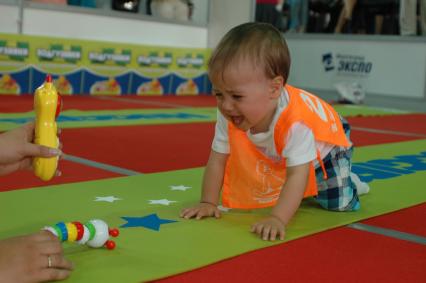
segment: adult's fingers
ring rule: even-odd
[[[63,251],[61,243],[59,241],[53,241],[49,240],[51,241],[39,242],[39,248],[40,254],[50,256],[48,255],[57,254],[62,254],[62,250]]]
[[[21,170],[25,170],[29,169],[28,170],[32,169],[32,159],[30,158],[25,158],[20,161],[19,162],[19,169]]]
[[[55,241],[59,242],[58,238],[48,230],[42,230],[29,236],[33,241],[42,242],[51,241]]]
[[[23,154],[26,156],[41,157],[52,157],[57,156],[62,154],[61,150],[44,146],[33,144],[28,142],[25,146]]]
[[[39,270],[36,277],[37,282],[53,281],[62,280],[63,280],[69,277],[71,273],[72,272],[68,269],[47,268],[46,268]]]
[[[47,264],[48,269],[49,268],[65,269],[72,270],[73,268],[73,264],[68,260],[64,258],[62,254],[51,254],[47,256],[47,262],[49,265],[49,257],[50,259],[50,268]]]
[[[43,230],[31,236],[33,241],[37,243],[37,247],[40,254],[46,256],[53,254],[62,254],[63,250],[62,245],[59,239],[49,231],[45,230]]]
[[[26,138],[28,142],[32,142],[34,137],[34,133],[35,125],[34,121],[31,121],[27,123],[22,127],[25,129],[26,134]]]
[[[0,176],[2,175],[6,175],[10,173],[14,172],[21,168],[20,166],[21,166],[19,162],[14,162],[16,163],[5,165],[1,165],[0,163]]]

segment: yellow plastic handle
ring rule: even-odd
[[[51,79],[47,79],[46,82],[37,89],[34,96],[34,107],[36,116],[35,127],[35,144],[42,145],[54,148],[58,148],[59,142],[57,135],[57,125],[55,119],[56,112],[58,101],[58,95],[55,87],[51,81]],[[58,162],[58,157],[44,158],[37,157],[33,159],[34,174],[44,181],[49,181],[55,174]]]

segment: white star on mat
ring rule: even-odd
[[[173,203],[177,201],[173,201],[165,199],[161,199],[159,200],[149,200],[149,204],[156,204],[167,205],[167,206],[171,203]]]
[[[95,197],[97,198],[93,201],[100,201],[109,202],[111,203],[118,200],[123,200],[114,196],[106,196],[104,197]]]
[[[171,190],[172,190],[187,191],[185,190],[189,189],[193,187],[190,187],[182,185],[176,186],[177,185],[172,185],[170,186]]]
[[[232,209],[225,207],[224,207],[221,205],[220,204],[217,208],[221,211],[223,212],[227,212]]]

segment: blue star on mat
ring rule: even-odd
[[[119,227],[125,228],[134,227],[143,227],[154,230],[159,231],[160,229],[160,225],[162,224],[166,224],[176,222],[178,222],[174,220],[162,219],[157,216],[157,214],[152,214],[142,217],[120,217],[123,219],[127,221],[128,222],[124,224]]]

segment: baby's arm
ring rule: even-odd
[[[220,218],[220,212],[217,207],[219,200],[220,191],[222,187],[225,168],[226,162],[229,155],[216,152],[212,150],[205,170],[203,179],[202,188],[202,192],[201,199],[199,204],[193,207],[183,209],[180,216],[187,219],[195,217],[196,219],[200,219],[204,217],[215,216],[213,217]]]
[[[291,167],[287,167],[287,176],[285,184],[284,184],[279,198],[275,206],[271,212],[271,216],[264,219],[252,225],[251,231],[259,235],[264,240],[275,240],[277,236],[283,241],[285,234],[285,227],[298,209],[303,198],[309,175],[309,167],[310,163],[303,164]]]

